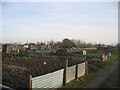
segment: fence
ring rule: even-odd
[[[66,81],[67,83],[74,79],[75,79],[76,71],[76,65],[72,66],[67,68],[66,78]]]
[[[86,71],[86,64],[87,63],[83,62],[77,65],[75,65],[70,67],[66,67],[66,69],[62,69],[51,73],[45,75],[39,76],[32,78],[32,76],[30,76],[30,89],[32,90],[32,88],[58,88],[62,86],[64,82],[66,83],[70,82],[70,81],[75,79],[76,78],[80,77],[84,75]],[[66,64],[66,66],[68,65],[68,61]]]
[[[57,88],[62,86],[63,84],[63,73],[64,69],[63,69],[56,71],[52,73],[47,74],[45,75],[32,78],[32,88]]]
[[[84,62],[80,64],[78,64],[77,73],[77,77],[81,77],[82,76],[85,74],[85,62]]]

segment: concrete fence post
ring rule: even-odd
[[[32,90],[32,75],[30,75],[29,78],[29,90]]]
[[[68,64],[68,59],[66,59],[65,62],[64,72],[63,79],[63,85],[67,84],[66,83],[67,72]]]
[[[78,63],[76,66],[76,70],[75,79],[78,79]]]
[[[85,73],[87,76],[88,72],[88,61],[85,61]]]

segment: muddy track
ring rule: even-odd
[[[118,62],[115,62],[109,69],[105,70],[102,74],[98,75],[98,77],[89,82],[84,88],[101,88],[102,84],[108,79],[106,78],[110,78],[108,77],[113,73],[114,73],[115,70],[118,70]]]

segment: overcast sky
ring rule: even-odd
[[[21,3],[17,2],[5,2],[3,3],[2,4],[2,15],[3,15],[2,19],[3,27],[2,38],[2,42],[27,42],[25,41],[34,42],[48,41],[51,40],[60,41],[65,38],[74,39],[79,39],[88,42],[93,42],[109,44],[117,43],[118,41],[118,3],[116,2],[60,2],[32,2],[26,2]]]

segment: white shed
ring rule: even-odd
[[[83,55],[86,55],[88,53],[85,51],[83,51]]]

